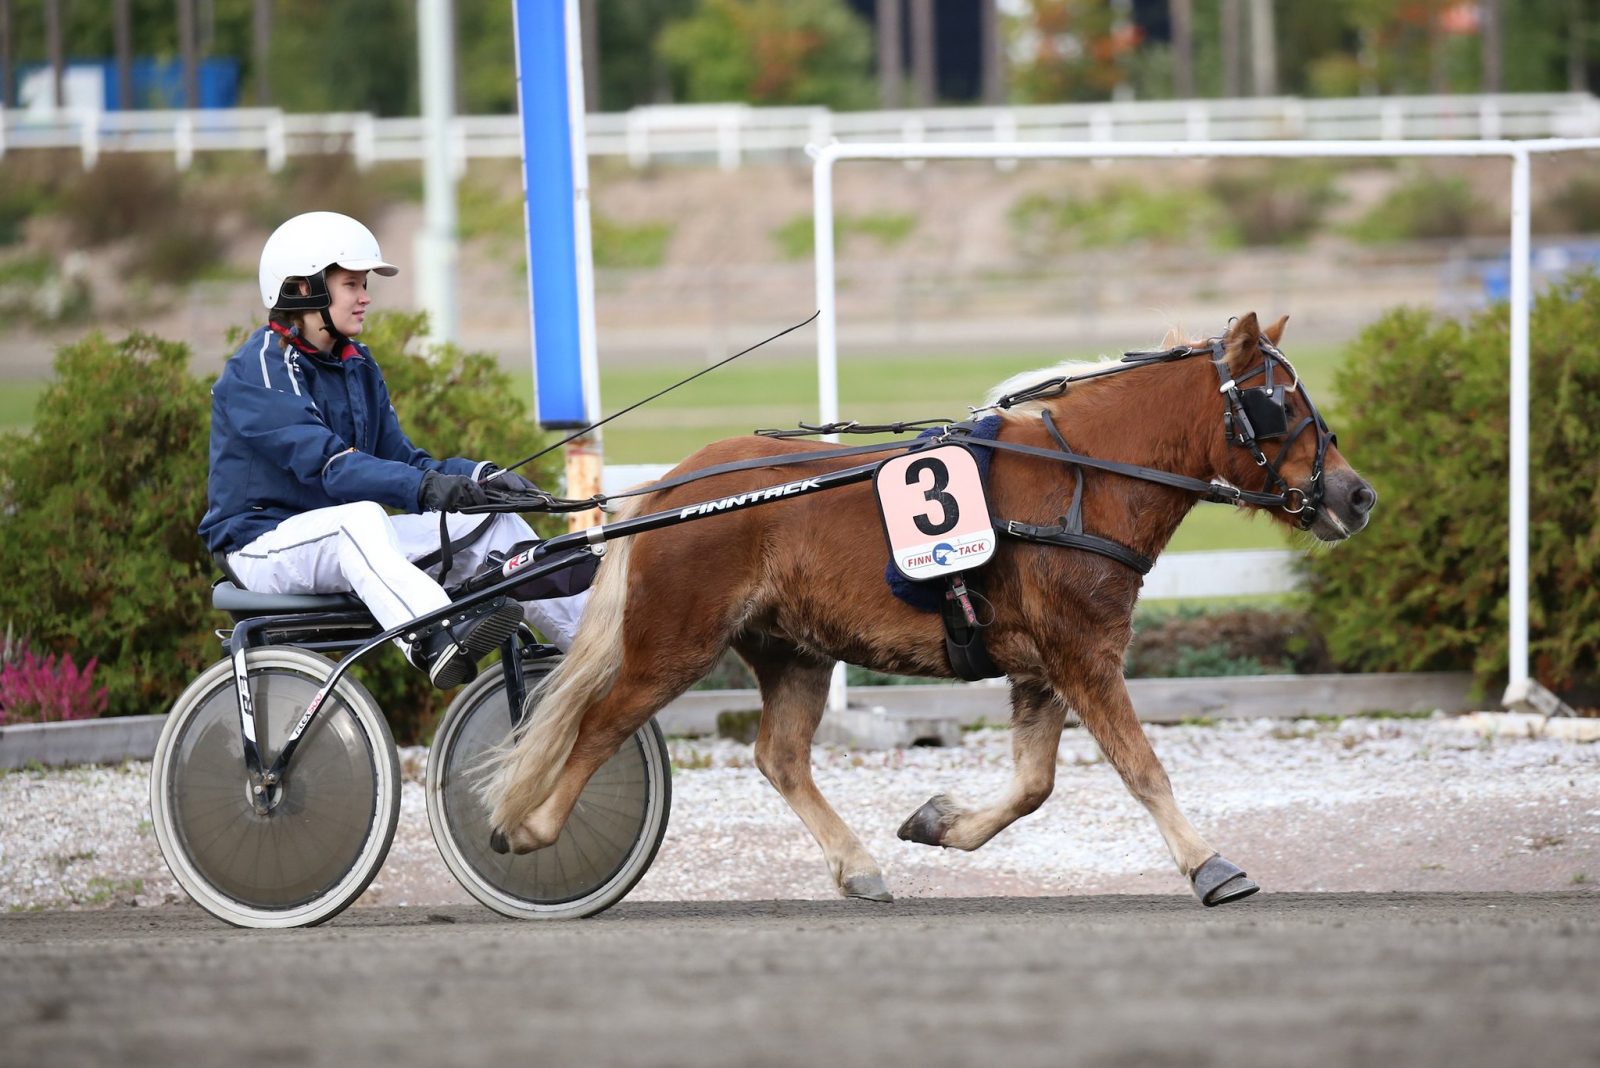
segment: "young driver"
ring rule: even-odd
[[[354,592],[386,630],[450,603],[443,586],[417,562],[439,557],[441,512],[454,544],[487,522],[487,530],[453,552],[451,574],[463,578],[477,572],[491,551],[511,553],[537,539],[517,514],[461,515],[457,508],[486,501],[482,480],[497,470],[490,463],[460,458],[436,459],[410,441],[399,425],[382,373],[371,352],[357,342],[370,303],[369,275],[396,276],[369,229],[349,216],[313,211],[287,220],[268,238],[260,258],[261,297],[271,315],[227,363],[213,390],[208,505],[198,533],[245,588],[266,594]],[[442,689],[471,680],[478,659],[501,644],[525,617],[554,644],[567,649],[588,594],[518,603],[502,597],[488,614],[449,627],[403,650]],[[529,490],[533,485],[511,471],[495,477],[508,490]]]

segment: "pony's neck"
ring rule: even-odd
[[[1214,385],[1215,374],[1204,357],[1137,369],[1073,388],[1050,404],[1053,419],[1076,452],[1205,480],[1216,474],[1215,438],[1221,434]],[[1152,560],[1163,550],[1197,500],[1193,494],[1144,480],[1097,471],[1087,471],[1084,496],[1085,530],[1115,539]]]

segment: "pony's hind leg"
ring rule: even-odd
[[[1054,785],[1058,745],[1067,710],[1055,692],[1042,683],[1029,681],[1012,683],[1014,776],[1008,792],[996,804],[976,809],[965,809],[947,794],[936,795],[908,818],[897,832],[901,839],[925,844],[967,850],[977,849],[1014,821],[1036,810],[1049,797]]]
[[[1200,835],[1177,806],[1168,777],[1138,721],[1122,676],[1120,657],[1106,657],[1092,669],[1075,672],[1063,671],[1054,681],[1089,730],[1108,762],[1115,768],[1130,793],[1148,809],[1177,864],[1203,905],[1212,906],[1252,895],[1260,888],[1241,870],[1219,855]]]
[[[735,642],[735,648],[755,672],[761,689],[763,708],[755,749],[756,765],[796,813],[822,849],[834,883],[843,896],[885,902],[893,900],[876,861],[821,794],[814,781],[811,766],[811,742],[826,705],[832,662],[821,660],[774,640],[748,637]]]

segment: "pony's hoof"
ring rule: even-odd
[[[882,877],[877,874],[861,874],[846,877],[840,888],[844,897],[881,902],[890,902],[894,900]]]
[[[491,832],[490,841],[490,847],[495,853],[504,855],[510,853],[510,844],[508,838],[504,832],[498,828]]]
[[[1195,871],[1191,879],[1194,892],[1204,906],[1211,907],[1242,899],[1256,893],[1260,888],[1258,884],[1248,878],[1245,872],[1219,855],[1214,855]]]
[[[898,830],[897,835],[899,839],[933,846],[943,846],[945,834],[951,821],[952,805],[944,795],[938,795],[928,801],[909,817]]]

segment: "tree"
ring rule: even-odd
[[[867,25],[839,0],[702,0],[693,14],[666,27],[659,40],[658,52],[669,67],[680,99],[691,101],[743,101],[762,104],[818,104],[843,109],[869,107],[876,96],[870,74],[872,39]]]
[[[1124,61],[1141,40],[1137,26],[1120,24],[1112,5],[1105,0],[1026,0],[1024,12],[1013,17],[1015,63],[1011,71],[1015,97],[1024,102],[1037,103],[1107,99],[1124,80]]]

